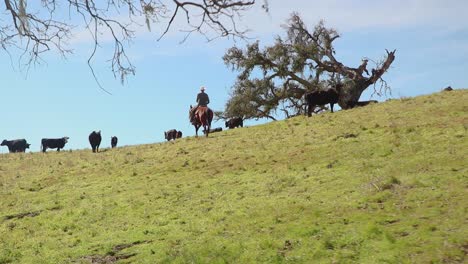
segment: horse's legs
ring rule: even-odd
[[[198,136],[198,131],[200,127],[201,126],[195,125],[196,135],[197,138]]]
[[[205,132],[206,130],[205,136],[208,137],[210,127],[209,129],[209,126],[204,125]]]

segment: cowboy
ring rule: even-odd
[[[197,104],[196,106],[192,108],[191,114],[192,118],[193,118],[196,111],[200,106],[203,107],[207,107],[207,106],[209,103],[210,102],[208,94],[205,93],[205,88],[206,87],[202,86],[200,88],[200,93],[198,93],[197,98],[196,100]]]
[[[209,95],[205,93],[205,88],[206,87],[202,86],[200,88],[200,93],[198,93],[196,101],[198,104],[198,106],[202,106],[206,107],[209,103],[210,101],[208,96]]]

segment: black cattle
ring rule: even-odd
[[[377,103],[379,102],[376,100],[369,100],[367,101],[359,101],[355,103],[354,103],[353,107],[357,107],[366,106],[370,104]]]
[[[164,131],[165,138],[167,141],[174,140],[177,138],[178,131],[176,129],[173,129],[169,130],[165,132]]]
[[[443,91],[451,91],[454,89],[450,86],[449,86],[445,88],[444,87]]]
[[[27,143],[25,139],[18,139],[16,140],[3,140],[0,146],[7,146],[9,150],[10,153],[21,152],[25,152],[25,150],[29,148],[30,144]]]
[[[43,138],[41,141],[42,152],[46,152],[47,148],[53,149],[57,148],[57,151],[60,151],[60,149],[63,149],[65,145],[68,141],[69,137],[64,137],[60,138]]]
[[[331,111],[333,114],[333,105],[337,103],[338,103],[339,93],[341,86],[337,85],[336,89],[331,88],[327,90],[321,90],[310,92],[305,94],[305,99],[306,103],[308,106],[308,116],[312,116],[311,115],[315,107],[327,104],[330,104]]]
[[[101,142],[102,138],[101,135],[101,131],[93,131],[89,136],[89,141],[93,152],[99,152],[99,146]]]
[[[228,128],[232,129],[238,127],[243,127],[243,119],[240,117],[235,117],[225,122],[225,127]]]
[[[182,131],[177,131],[176,139],[177,138],[182,138],[182,134],[183,136]]]
[[[116,147],[118,142],[118,138],[116,136],[112,136],[114,137],[111,137],[111,147],[114,148]]]
[[[214,128],[209,130],[209,133],[221,132],[222,131],[222,127],[217,127],[219,128]],[[206,135],[206,131],[202,131],[205,133]]]

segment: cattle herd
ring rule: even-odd
[[[321,105],[330,104],[331,112],[333,112],[333,106],[338,103],[339,96],[342,85],[338,84],[333,88],[326,90],[321,90],[309,92],[304,95],[306,103],[308,107],[307,112],[309,116],[313,113],[313,109],[317,106]],[[57,149],[57,152],[64,148],[70,137],[63,137],[61,138],[43,138],[41,141],[41,150],[45,153],[47,149]],[[15,140],[3,140],[0,146],[7,146],[10,153],[19,152],[25,152],[31,145],[24,139],[17,139]],[[93,152],[99,152],[99,147],[102,139],[100,131],[93,131],[89,136],[89,142]],[[231,129],[239,127],[243,127],[243,118],[239,117],[236,117],[225,121],[225,127]],[[182,137],[182,132],[175,129],[172,129],[164,132],[164,136],[167,141],[174,140]],[[368,101],[356,102],[354,106],[364,106],[371,103],[377,103],[376,99]],[[208,131],[203,131],[205,134],[223,131],[221,127],[210,129]],[[111,147],[113,148],[117,147],[118,139],[115,135],[111,139]],[[453,89],[449,86],[443,90],[446,91],[450,91]]]
[[[63,137],[61,138],[43,138],[41,141],[41,151],[45,153],[47,149],[56,149],[59,151],[64,148],[70,137]],[[26,149],[29,149],[30,145],[25,139],[17,139],[15,140],[3,140],[0,146],[7,146],[10,153],[22,152],[26,152]],[[94,131],[90,133],[88,138],[93,152],[99,152],[99,147],[101,143],[102,139],[101,135],[101,131]],[[172,129],[164,132],[165,139],[168,141],[177,139],[182,137],[182,131],[177,131],[176,129]],[[226,128],[230,128],[243,127],[243,118],[234,118],[225,122]],[[117,136],[111,136],[111,147],[114,148],[117,146],[118,140]],[[217,132],[222,131],[222,127],[217,127],[219,128],[210,129],[209,133]]]
[[[311,116],[315,107],[321,105],[330,104],[331,112],[333,112],[333,106],[338,103],[339,95],[343,86],[342,84],[337,84],[336,86],[327,90],[320,90],[309,92],[304,95],[305,101],[308,108],[307,111],[308,116]],[[47,149],[57,149],[57,152],[64,148],[70,137],[63,137],[61,138],[43,138],[41,141],[41,148],[42,152],[46,152]],[[3,140],[0,146],[7,146],[10,153],[21,152],[25,152],[31,145],[24,139],[17,139],[15,140]],[[102,139],[101,135],[101,131],[93,131],[89,136],[89,141],[93,152],[99,152],[99,147]],[[225,127],[231,129],[239,127],[243,127],[243,118],[239,117],[236,117],[225,121]],[[164,132],[164,136],[167,141],[174,140],[182,137],[182,132],[175,129],[172,129]],[[367,101],[359,101],[354,103],[351,107],[365,106],[372,103],[379,103],[375,100],[371,100]],[[205,134],[223,131],[221,127],[210,129],[208,131],[203,131]],[[111,139],[111,147],[113,148],[117,147],[118,139],[115,135]],[[450,85],[441,91],[452,91],[453,89]]]
[[[43,138],[41,141],[41,148],[42,152],[46,152],[47,149],[56,149],[59,151],[64,148],[65,144],[69,141],[69,137],[63,137],[61,138]],[[25,139],[18,139],[14,140],[3,140],[0,146],[7,146],[10,153],[24,152],[31,146]],[[100,131],[93,131],[89,136],[89,142],[92,148],[93,152],[99,152],[99,146],[102,140]],[[116,147],[118,139],[114,135],[111,139],[111,144],[112,148]]]

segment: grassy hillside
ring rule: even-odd
[[[175,142],[119,148],[96,154],[86,151],[35,153],[0,155],[0,263],[284,263],[462,263],[468,260],[467,190],[468,130],[468,89],[392,101],[355,109],[306,117],[299,117],[258,126],[216,133],[207,138],[186,138]]]

